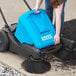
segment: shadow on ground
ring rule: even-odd
[[[74,40],[76,43],[76,19],[72,19],[74,20],[67,21],[64,23],[64,27],[63,31],[64,37],[68,38],[69,39]]]
[[[76,19],[73,19],[73,20],[67,21],[64,23],[63,35],[64,35],[64,37],[68,38],[67,38],[75,41],[75,48],[76,48]],[[67,64],[70,64],[70,65],[76,65],[76,52],[68,54],[70,56],[70,60],[67,62]],[[65,63],[66,63],[66,62]]]

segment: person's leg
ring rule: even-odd
[[[50,4],[50,0],[45,0],[45,10],[52,22],[53,14],[53,9],[51,5]]]
[[[64,22],[64,18],[65,14],[64,11],[66,0],[64,0],[63,8],[61,18],[61,34],[63,32]]]
[[[53,9],[51,5],[50,4],[50,0],[45,0],[45,9],[50,19],[52,20],[53,16]],[[64,0],[63,8],[61,18],[61,33],[62,33],[64,25],[64,12],[65,4],[67,0]]]

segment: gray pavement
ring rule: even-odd
[[[75,76],[76,74],[75,70],[76,70],[76,69],[72,69],[70,70],[72,71],[63,70],[59,68],[57,69],[58,71],[55,70],[56,67],[54,67],[54,63],[55,64],[59,62],[54,62],[52,63],[51,61],[52,66],[53,65],[49,72],[42,74],[32,74],[27,72],[22,69],[21,64],[25,59],[24,57],[20,56],[17,55],[9,52],[4,52],[6,53],[0,53],[0,61],[10,66],[11,67],[12,67],[18,70],[28,76]],[[11,23],[18,22],[18,19],[20,15],[27,11],[28,11],[28,9],[25,5],[22,0],[0,0],[0,6],[2,9],[4,13],[8,23],[10,26]],[[76,0],[71,1],[73,0],[68,0],[66,4],[65,11],[65,21],[73,19],[76,19]],[[30,4],[31,8],[34,8],[35,4],[35,0],[28,0],[29,4]],[[4,21],[3,23],[2,19],[0,15],[0,28],[4,26]],[[43,8],[44,8],[44,5],[40,6]],[[75,67],[74,65],[73,67]],[[74,71],[75,73],[73,73]]]

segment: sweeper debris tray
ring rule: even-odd
[[[31,45],[31,44],[35,46],[36,48],[41,49],[51,45],[54,45],[55,42],[54,41],[55,30],[53,25],[52,24],[52,23],[44,10],[40,9],[39,10],[40,12],[39,13],[35,13],[35,10],[32,10],[27,12],[20,16],[17,27],[15,32],[15,36],[19,41],[21,43],[26,43]]]

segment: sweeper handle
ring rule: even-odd
[[[5,25],[9,25],[8,24],[5,18],[1,8],[0,7],[0,12],[5,24]]]
[[[5,27],[9,29],[10,33],[11,32],[10,28],[5,18],[1,8],[0,7],[0,12],[2,17],[5,24]]]
[[[32,10],[30,6],[29,5],[26,0],[23,0],[25,4],[26,4],[30,11],[31,10]]]

